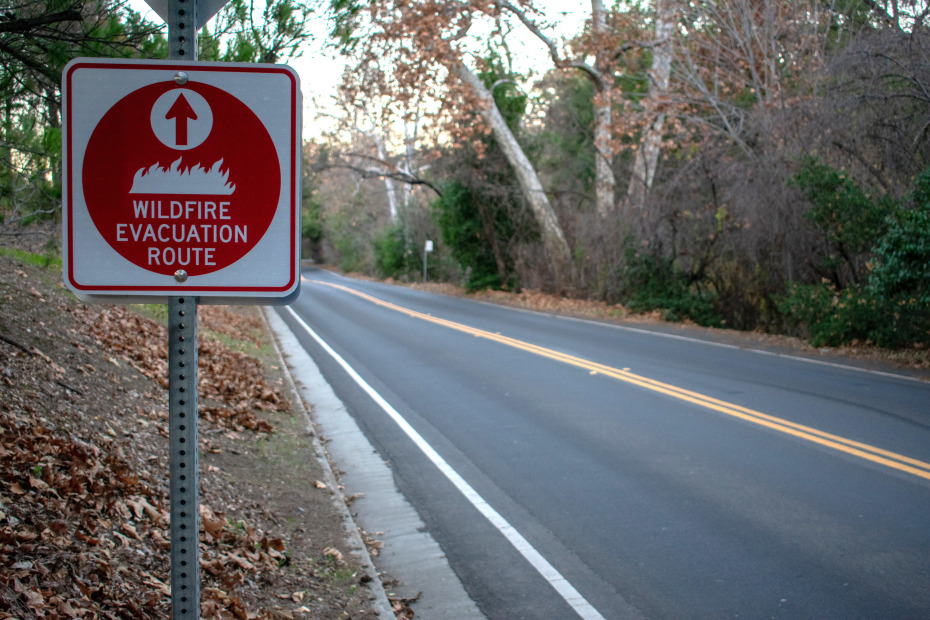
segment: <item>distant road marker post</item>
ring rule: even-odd
[[[427,240],[424,245],[423,262],[423,280],[425,283],[428,279],[427,264],[427,260],[428,254],[433,251],[433,240]]]

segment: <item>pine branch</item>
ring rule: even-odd
[[[0,21],[0,33],[9,32],[13,32],[25,34],[45,25],[63,22],[84,21],[81,15],[77,10],[72,9],[56,13],[28,18],[16,18],[6,21]]]

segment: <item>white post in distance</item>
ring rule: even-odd
[[[423,257],[423,281],[427,282],[428,278],[427,271],[427,258],[429,253],[433,251],[433,241],[428,239],[425,243]]]

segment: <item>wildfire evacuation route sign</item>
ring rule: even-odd
[[[299,289],[300,203],[300,91],[296,72],[283,65],[109,60],[81,58],[68,63],[63,72],[64,275],[66,284],[81,297],[118,301],[112,297],[159,298],[180,294],[219,299],[219,303],[236,300],[282,302],[295,295]]]

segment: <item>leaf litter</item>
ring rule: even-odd
[[[164,325],[133,310],[111,305],[84,306],[62,288],[58,274],[18,263],[0,255],[0,620],[35,618],[165,618],[170,616],[170,565],[167,436],[167,337]],[[288,434],[299,428],[281,382],[259,357],[263,339],[268,339],[257,309],[200,306],[199,378],[201,445],[200,545],[202,617],[223,619],[310,618],[375,618],[369,597],[359,585],[373,580],[339,549],[348,550],[342,518],[333,508],[333,491],[311,477],[305,480],[288,479],[264,447],[280,440],[276,425],[284,425]],[[257,355],[235,350],[223,341],[245,342]],[[412,610],[404,604],[403,617],[412,617]]]

